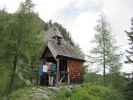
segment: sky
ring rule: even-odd
[[[117,42],[116,43],[122,50],[123,53],[127,47],[128,43],[126,33],[123,31],[128,30],[129,30],[131,22],[131,17],[133,17],[133,12],[132,14],[133,8],[133,0],[32,0],[35,5],[35,10],[43,20],[47,22],[47,21],[52,20],[53,22],[57,22],[63,25],[69,31],[71,36],[75,43],[79,44],[80,48],[82,49],[85,54],[89,54],[89,52],[90,48],[94,45],[90,42],[94,39],[94,35],[95,33],[94,28],[97,23],[97,20],[100,13],[103,12],[106,16],[111,26],[111,30]],[[8,11],[12,13],[15,12],[18,7],[20,3],[21,2],[25,0],[0,0],[0,9],[4,8]],[[128,65],[124,65],[123,71],[129,71],[127,72],[133,71],[133,68]]]

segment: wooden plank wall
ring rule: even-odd
[[[69,72],[70,80],[73,81],[80,81],[81,79],[81,71],[82,63],[79,61],[73,60],[69,60],[67,63],[68,69],[69,67]]]

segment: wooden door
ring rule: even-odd
[[[75,81],[80,81],[81,79],[81,69],[82,63],[79,61],[73,60],[69,60],[68,62],[67,60],[67,64],[69,71],[69,73],[70,81],[74,82],[73,81],[77,82]]]

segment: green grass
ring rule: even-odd
[[[105,87],[96,85],[86,84],[84,84],[80,86],[71,90],[72,91],[65,90],[67,89],[62,89],[60,93],[57,94],[55,98],[52,99],[55,100],[124,100],[122,96],[116,91],[110,88]]]
[[[73,87],[73,85],[71,88],[67,86],[61,86],[60,88],[56,88],[40,87],[28,87],[21,89],[18,90],[14,92],[10,95],[11,100],[124,100],[122,96],[116,91],[110,88],[105,87],[96,85],[86,84],[82,84],[84,85],[78,85]]]

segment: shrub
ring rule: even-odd
[[[70,92],[71,91],[65,91],[65,89],[57,94],[57,96],[52,100],[124,100],[124,99],[121,94],[117,92],[117,91],[110,88],[105,87],[96,85],[84,84],[85,85],[81,85],[80,87],[72,89],[72,91]],[[71,93],[72,94],[68,96],[67,94],[66,96],[66,93],[69,94]]]

